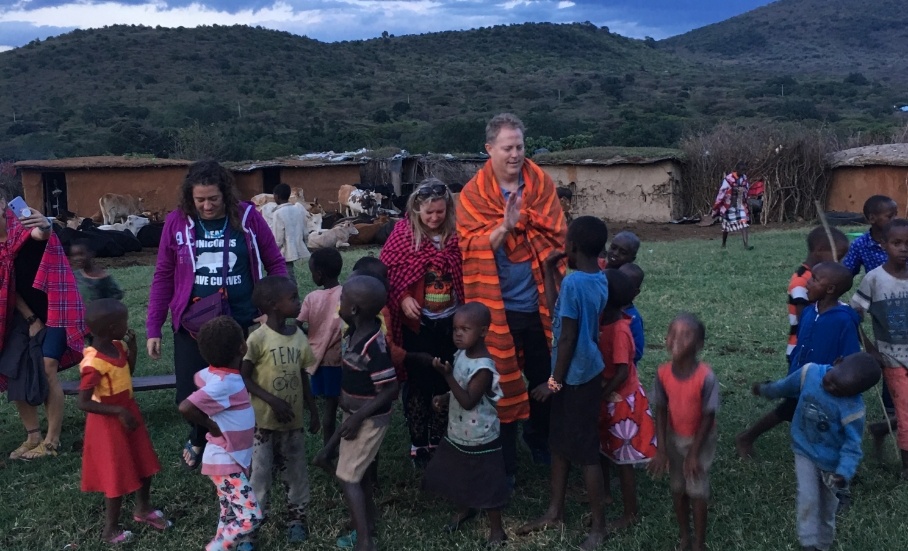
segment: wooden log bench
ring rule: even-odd
[[[157,375],[151,376],[133,377],[132,382],[134,392],[175,388],[175,374],[167,374],[165,375]],[[78,395],[80,380],[69,380],[61,383],[65,395]]]

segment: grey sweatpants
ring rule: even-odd
[[[834,490],[830,489],[822,480],[822,471],[813,461],[799,454],[795,454],[795,469],[798,487],[797,500],[797,528],[800,545],[804,547],[812,547],[822,551],[826,551],[831,548],[835,535],[836,513],[839,501]]]
[[[279,431],[256,428],[254,441],[250,483],[263,512],[267,514],[270,491],[275,473],[279,473],[287,489],[287,523],[306,522],[306,510],[310,500],[310,488],[308,474],[304,430]]]

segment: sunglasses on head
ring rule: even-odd
[[[424,199],[430,197],[442,197],[446,196],[448,189],[446,185],[439,183],[432,184],[427,184],[420,187],[417,191],[417,198]]]

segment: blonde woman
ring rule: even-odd
[[[464,302],[462,258],[456,231],[453,196],[445,184],[436,178],[429,178],[420,183],[408,199],[407,218],[397,223],[381,251],[380,260],[388,267],[389,295],[388,308],[390,315],[389,331],[392,342],[408,352],[404,372],[397,374],[409,384],[404,398],[411,443],[411,457],[418,468],[424,468],[446,431],[448,415],[432,410],[432,397],[449,391],[444,378],[432,368],[430,358],[438,357],[444,362],[452,362],[456,348],[453,342],[453,315],[457,306]]]

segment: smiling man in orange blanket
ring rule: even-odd
[[[457,211],[457,229],[464,258],[463,273],[466,301],[478,301],[489,307],[492,313],[492,321],[486,341],[497,367],[504,396],[498,403],[502,443],[508,476],[513,484],[517,468],[516,445],[518,421],[529,419],[524,428],[524,437],[537,463],[548,463],[549,402],[530,401],[527,390],[546,383],[551,373],[550,347],[551,339],[551,318],[544,297],[542,265],[551,252],[563,249],[567,225],[553,182],[534,162],[524,158],[524,125],[516,116],[506,113],[495,116],[486,127],[486,150],[490,157],[486,164],[462,190]]]

